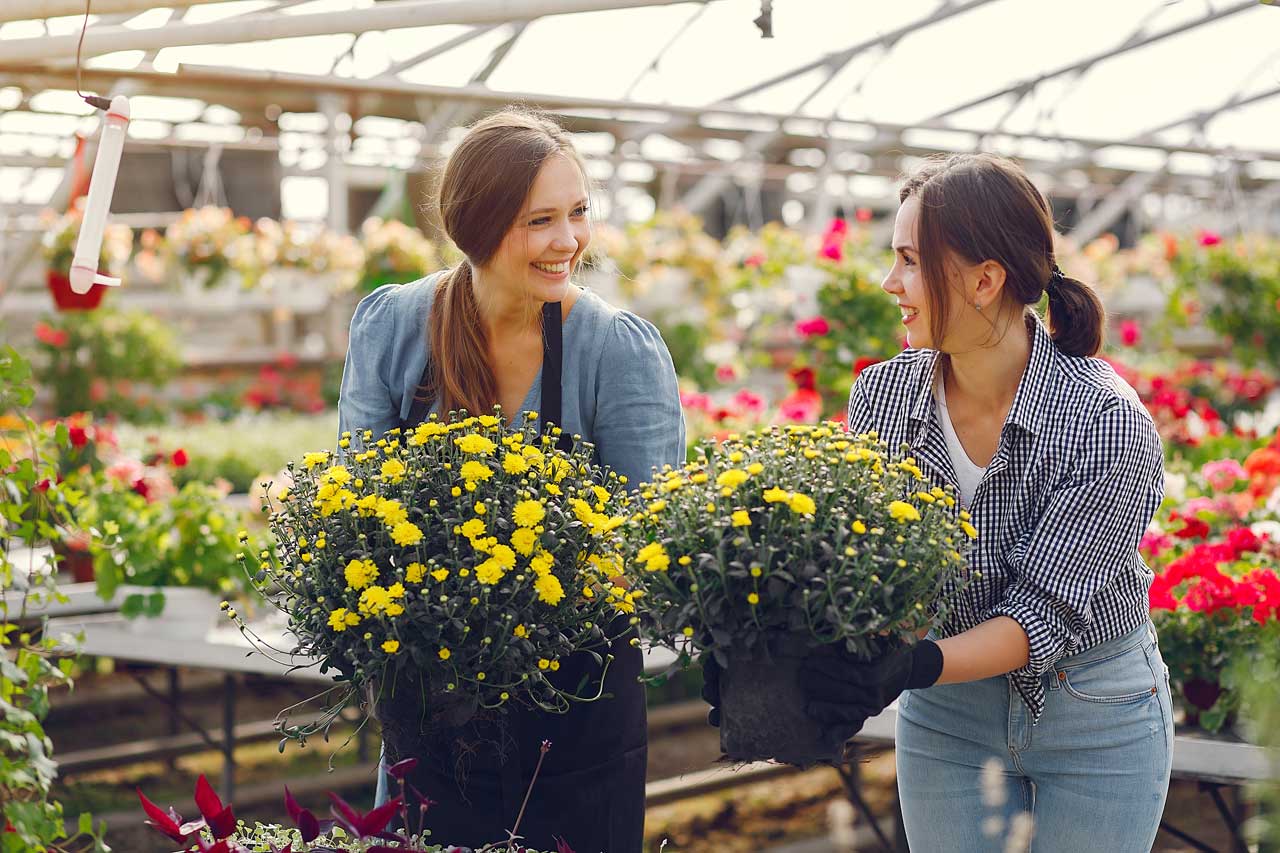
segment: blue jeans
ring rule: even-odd
[[[1009,836],[1033,831],[1033,851],[1147,853],[1153,845],[1163,811],[1172,767],[1173,727],[1168,677],[1151,624],[1147,623],[1127,634],[1062,660],[1045,676],[1048,703],[1040,720],[1033,728],[1026,706],[1005,676],[902,693],[895,742],[898,785],[908,843],[913,853],[974,853],[1004,850]]]

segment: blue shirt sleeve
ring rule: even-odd
[[[591,436],[602,463],[628,479],[628,486],[632,488],[652,478],[653,469],[666,465],[679,466],[685,462],[685,426],[674,365],[659,331],[649,322],[624,311],[615,316],[607,333],[597,377],[595,418]]]
[[[399,391],[392,391],[392,352],[396,339],[396,291],[401,285],[392,284],[381,287],[361,300],[356,309],[350,325],[349,343],[341,381],[339,404],[339,438],[343,432],[351,432],[353,443],[357,445],[364,430],[370,430],[375,438],[379,438],[387,431],[399,425]]]

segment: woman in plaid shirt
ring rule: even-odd
[[[1138,544],[1163,496],[1163,449],[1151,419],[1131,389],[1097,354],[1105,321],[1101,304],[1089,287],[1063,275],[1055,263],[1051,209],[1017,163],[980,153],[930,160],[902,188],[893,239],[896,262],[882,286],[901,306],[910,349],[861,373],[850,394],[849,430],[875,431],[893,448],[905,443],[932,482],[954,486],[980,534],[968,558],[978,577],[954,596],[951,614],[935,635],[868,663],[833,648],[813,658],[802,677],[811,716],[850,735],[898,698],[897,780],[910,847],[922,852],[999,850],[1022,812],[1033,816],[1036,851],[1149,851],[1163,811],[1172,762],[1173,725],[1167,675],[1149,618],[1147,591],[1153,576],[1139,554]],[[1032,309],[1048,294],[1048,329]]]

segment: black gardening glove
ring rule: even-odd
[[[939,646],[931,640],[921,640],[912,645],[898,645],[881,655],[868,661],[860,658],[840,644],[830,644],[815,649],[801,665],[800,684],[806,700],[806,714],[827,729],[847,739],[858,733],[867,719],[878,714],[896,699],[904,689],[919,689],[932,686],[941,674],[943,658]]]
[[[701,692],[701,696],[711,707],[708,713],[708,722],[711,726],[719,727],[720,723],[720,668],[711,652],[707,651],[701,655],[702,660],[703,686]]]

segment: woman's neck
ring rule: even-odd
[[[1011,404],[1030,358],[1031,337],[1020,312],[999,340],[991,346],[948,355],[946,361],[947,396],[967,400],[984,409],[1004,412]]]
[[[541,303],[532,302],[527,296],[487,276],[473,266],[470,284],[485,332],[490,341],[511,339],[530,332],[540,332]]]

